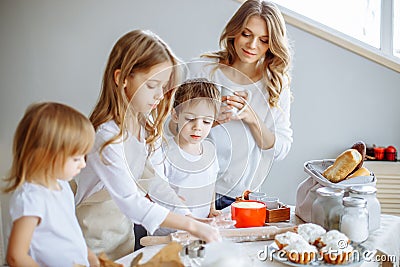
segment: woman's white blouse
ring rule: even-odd
[[[261,185],[268,174],[274,160],[280,160],[286,157],[291,147],[293,140],[290,119],[290,91],[288,86],[282,90],[278,104],[278,107],[270,108],[268,103],[269,95],[265,88],[265,83],[261,80],[257,82],[243,85],[232,82],[219,68],[216,68],[217,64],[216,59],[197,59],[187,64],[187,78],[205,78],[215,83],[220,90],[223,86],[238,91],[247,90],[251,92],[250,106],[267,128],[275,134],[275,143],[272,149],[265,150],[261,149],[257,144],[247,124],[239,120],[232,121],[213,127],[210,133],[210,138],[216,142],[218,160],[220,165],[220,170],[216,186],[217,193],[233,197],[240,196],[245,189],[257,190]]]

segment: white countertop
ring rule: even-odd
[[[269,257],[265,257],[265,251],[269,251],[268,246],[273,243],[273,239],[266,241],[251,242],[235,243],[229,243],[225,241],[221,243],[207,244],[205,251],[206,255],[204,260],[206,261],[207,257],[220,258],[227,264],[222,266],[245,266],[280,267],[292,265],[290,262],[282,263],[273,258],[271,253]],[[394,257],[398,265],[400,253],[400,217],[396,216],[383,214],[381,217],[381,228],[370,234],[369,239],[362,244],[368,250],[374,251],[377,250],[387,256]],[[146,262],[156,254],[164,245],[157,245],[143,248],[116,261],[125,265],[123,266],[130,266],[132,259],[140,253],[143,253],[142,264]],[[380,266],[379,262],[365,261],[361,264],[356,264],[342,265],[350,267],[360,266],[365,267]],[[202,266],[193,261],[191,263],[185,262],[185,266]],[[298,224],[302,222],[297,217],[290,220]],[[234,265],[229,265],[230,258],[234,263]],[[281,226],[287,226],[289,223],[282,223]],[[190,260],[187,256],[183,261]],[[303,265],[293,265],[296,266],[305,266]]]

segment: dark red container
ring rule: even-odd
[[[393,146],[388,146],[385,150],[385,159],[389,161],[396,161],[397,159],[397,152],[395,147]]]
[[[385,157],[385,148],[383,147],[375,147],[374,150],[375,158],[378,160],[383,160]]]

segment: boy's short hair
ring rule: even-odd
[[[173,107],[178,114],[180,107],[187,103],[194,104],[198,103],[200,101],[208,101],[210,105],[214,108],[215,114],[216,115],[218,114],[221,102],[221,96],[220,92],[214,83],[204,78],[199,78],[195,79],[191,79],[187,80],[182,84],[178,88],[175,95]]]

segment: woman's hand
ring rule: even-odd
[[[269,149],[273,147],[275,143],[275,134],[268,129],[264,123],[260,120],[258,116],[249,104],[249,98],[248,91],[235,91],[234,95],[224,96],[222,97],[222,101],[226,103],[226,106],[222,106],[216,123],[220,124],[228,122],[232,120],[241,120],[248,125],[252,135],[254,138],[258,146],[262,149]]]
[[[223,106],[221,105],[219,112],[219,113],[213,124],[213,127],[217,126],[217,125],[225,123],[230,121],[231,113],[232,115],[231,111],[233,108],[232,106],[224,105]],[[226,96],[223,96],[222,98],[222,102],[226,101]]]
[[[220,112],[216,120],[217,124],[220,124],[228,122],[232,120],[242,120],[247,123],[252,123],[257,119],[254,113],[250,107],[249,109],[249,93],[246,91],[235,91],[234,95],[224,96],[222,98],[222,102],[224,102],[228,105],[221,107]]]

